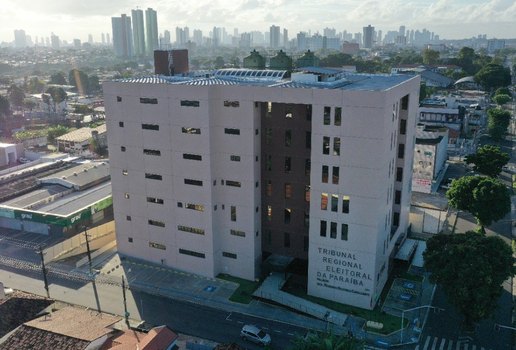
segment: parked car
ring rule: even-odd
[[[251,341],[258,344],[265,346],[271,344],[271,338],[269,334],[259,327],[254,325],[244,325],[240,333],[242,339]]]

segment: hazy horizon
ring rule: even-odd
[[[13,42],[15,29],[23,29],[32,39],[50,36],[51,32],[70,43],[75,37],[87,42],[88,34],[92,34],[95,42],[101,42],[101,32],[111,34],[111,17],[124,13],[130,16],[131,9],[152,7],[157,12],[159,33],[169,29],[174,42],[176,27],[189,26],[191,35],[193,29],[202,29],[204,36],[208,36],[209,32],[214,26],[225,27],[229,34],[233,34],[233,28],[238,28],[240,33],[253,30],[268,31],[272,24],[288,29],[290,38],[300,31],[322,32],[325,27],[335,28],[339,32],[346,30],[353,33],[362,31],[362,27],[370,24],[385,34],[388,30],[397,30],[401,24],[408,29],[427,29],[439,35],[441,39],[459,39],[475,37],[479,34],[486,34],[488,38],[516,38],[516,2],[512,0],[440,0],[436,1],[414,0],[369,1],[355,0],[198,0],[181,7],[166,0],[150,1],[118,0],[79,2],[67,0],[34,1],[30,0],[4,0],[0,17],[4,29],[0,34],[0,41]]]

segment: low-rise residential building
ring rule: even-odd
[[[83,127],[63,135],[56,138],[57,142],[58,150],[62,152],[66,152],[75,155],[92,155],[91,144],[92,139],[95,139],[100,145],[107,146],[107,139],[106,124],[103,124],[95,128]]]
[[[17,164],[19,160],[23,155],[23,144],[16,144],[0,143],[0,167],[11,166]]]
[[[412,182],[412,190],[417,192],[430,193],[435,192],[446,169],[445,166],[447,158],[448,133],[448,129],[444,127],[419,124],[416,130],[416,138],[414,156]]]

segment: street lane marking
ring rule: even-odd
[[[432,350],[435,350],[436,348],[436,346],[438,339],[437,337],[434,337],[434,340],[432,346]]]
[[[440,350],[444,350],[444,348],[446,340],[444,339],[442,339],[441,342],[439,349]]]
[[[292,336],[296,335],[293,333],[287,333],[288,335]]]
[[[453,345],[453,341],[450,341],[449,346],[448,344],[448,349],[446,350],[452,350]]]
[[[230,316],[231,318],[232,313],[231,311],[226,318],[226,320],[231,321]]]
[[[243,324],[245,323],[241,321],[237,321],[237,323],[242,324]]]
[[[427,336],[426,341],[424,345],[423,350],[428,350],[428,346],[430,342],[431,337]]]
[[[273,331],[277,333],[283,333],[281,331],[275,330]]]

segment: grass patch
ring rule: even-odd
[[[252,300],[252,295],[255,290],[260,286],[260,282],[250,281],[232,276],[225,274],[218,274],[217,278],[228,281],[233,282],[238,284],[239,286],[231,296],[229,299],[231,301],[244,304],[249,304]]]
[[[282,290],[296,296],[339,312],[363,318],[367,320],[383,323],[384,327],[380,330],[369,330],[372,331],[383,334],[389,334],[400,329],[401,322],[401,318],[384,313],[377,307],[373,310],[369,310],[347,305],[316,297],[307,295],[304,287],[291,283],[288,281]]]

